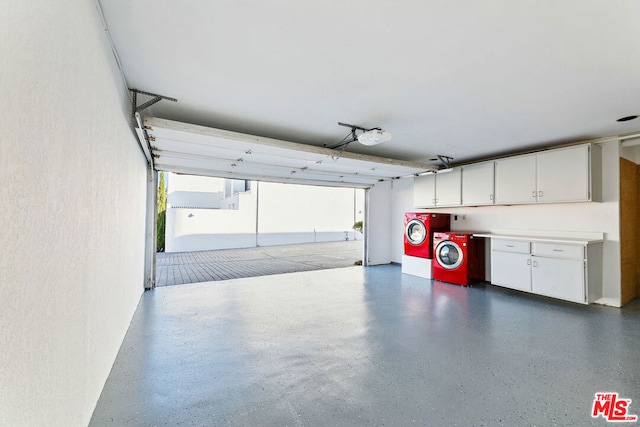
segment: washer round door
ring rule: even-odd
[[[441,267],[450,270],[456,269],[462,264],[464,256],[462,250],[458,244],[452,241],[442,241],[437,246],[435,252],[435,256],[438,263]]]
[[[423,222],[416,219],[413,219],[407,223],[405,230],[405,236],[408,242],[413,245],[419,245],[423,243],[427,237],[427,233],[426,228]]]

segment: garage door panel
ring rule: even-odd
[[[238,179],[253,179],[276,182],[291,182],[322,185],[349,185],[366,188],[380,181],[422,174],[436,168],[428,165],[366,155],[244,134],[161,119],[145,117],[144,128],[149,140],[155,168],[161,170],[208,176],[231,177]]]

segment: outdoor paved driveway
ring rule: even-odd
[[[347,267],[363,259],[363,241],[342,241],[340,242],[316,243],[251,248],[177,253],[158,253],[156,260],[156,286],[165,286],[259,276],[276,274]]]

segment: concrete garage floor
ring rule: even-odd
[[[621,309],[573,304],[487,285],[465,288],[401,274],[399,265],[368,267],[358,267],[297,273],[159,288],[144,294],[94,413],[91,426],[210,426],[214,425],[265,426],[419,425],[424,426],[565,426],[608,425],[604,419],[590,417],[595,392],[617,392],[621,398],[633,399],[628,413],[640,415],[640,305],[637,301]]]
[[[157,253],[156,258],[156,286],[165,286],[259,276],[353,266],[355,262],[363,260],[363,241],[348,241],[271,246],[251,248],[177,253]]]

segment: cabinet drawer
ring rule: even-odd
[[[543,256],[559,258],[576,259],[584,260],[584,246],[580,245],[576,245],[552,243],[546,243],[532,242],[532,254],[538,256]]]
[[[530,249],[529,241],[498,239],[493,238],[491,243],[492,251],[506,252],[528,254]]]

